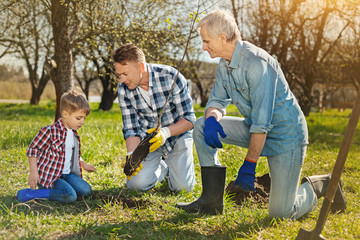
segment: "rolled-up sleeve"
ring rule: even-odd
[[[249,66],[247,73],[251,101],[252,105],[251,118],[252,124],[250,128],[250,133],[268,133],[273,128],[272,121],[274,111],[276,92],[276,88],[278,77],[276,71],[265,61],[258,58],[253,58]]]

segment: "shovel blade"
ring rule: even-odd
[[[296,238],[296,240],[325,240],[326,238],[321,235],[316,233],[315,230],[309,231],[305,229],[301,228],[300,229]]]

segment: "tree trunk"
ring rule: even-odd
[[[102,92],[101,102],[99,106],[99,109],[101,109],[105,111],[107,111],[111,110],[114,101],[117,95],[117,93],[118,83],[114,81],[113,80],[110,76],[111,70],[107,67],[105,67],[106,74],[102,74],[104,75],[100,77],[103,88],[103,94]]]
[[[60,111],[60,99],[62,94],[73,87],[73,78],[72,80],[73,68],[71,47],[70,30],[69,32],[70,26],[69,9],[68,5],[71,4],[69,0],[64,1],[64,2],[56,0],[51,0],[51,8],[52,16],[51,16],[54,39],[54,44],[55,48],[54,59],[56,63],[56,67],[52,79],[54,83],[56,92],[56,108],[55,121],[61,116]]]
[[[100,106],[99,104],[99,109],[101,109],[105,111],[110,111],[113,105],[114,100],[116,97],[116,93],[115,93],[112,91],[104,90],[102,94],[101,101]]]
[[[200,99],[201,103],[200,101],[200,106],[203,107],[205,107],[208,100],[208,97],[207,97],[203,88],[203,86],[202,86],[200,81],[196,81],[196,85],[199,91]]]
[[[32,86],[32,95],[30,100],[30,104],[33,105],[38,105],[40,100],[40,98],[46,86],[46,85],[50,79],[49,73],[48,75],[44,69],[42,73],[41,79],[40,79],[37,88],[33,83]],[[32,84],[32,81],[31,82]]]

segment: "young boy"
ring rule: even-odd
[[[82,177],[81,167],[89,172],[96,171],[94,167],[85,163],[80,156],[81,155],[80,146],[80,138],[76,130],[80,128],[84,123],[86,117],[90,112],[90,107],[85,97],[75,90],[70,90],[62,95],[60,102],[60,107],[61,117],[58,121],[47,127],[43,127],[35,137],[27,150],[26,156],[29,158],[30,173],[29,174],[28,183],[31,189],[23,189],[18,191],[17,196],[18,201],[25,202],[34,199],[47,199],[64,203],[74,202],[78,196],[85,196],[91,194],[91,187]]]

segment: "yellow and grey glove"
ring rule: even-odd
[[[126,160],[121,163],[121,167],[124,168],[126,163],[128,159],[132,154],[134,152],[128,152],[126,156]]]
[[[160,131],[151,139],[150,139],[149,143],[152,143],[150,147],[149,151],[152,152],[154,151],[164,144],[167,139],[167,138],[171,137],[171,133],[169,128],[167,127],[163,127],[165,128],[160,128]],[[147,133],[152,133],[155,129],[156,128],[152,128],[148,130]]]

